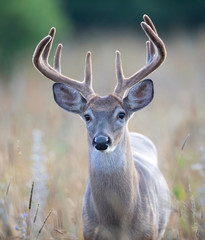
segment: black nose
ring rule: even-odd
[[[111,142],[109,137],[105,136],[97,136],[99,137],[95,137],[93,140],[93,146],[98,150],[106,150],[108,147],[110,143]]]

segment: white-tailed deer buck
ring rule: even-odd
[[[59,106],[68,111],[79,114],[86,124],[89,153],[89,176],[83,203],[83,208],[82,215],[84,230],[84,239],[89,240],[154,240],[161,239],[164,233],[169,218],[170,210],[170,198],[168,186],[157,165],[157,154],[156,149],[152,142],[142,135],[128,132],[128,121],[135,112],[143,108],[150,103],[153,97],[153,82],[148,79],[140,81],[156,69],[164,60],[166,56],[166,50],[162,40],[160,39],[152,22],[148,16],[144,14],[144,21],[140,24],[149,39],[146,43],[147,49],[147,61],[145,66],[129,78],[124,77],[121,63],[120,52],[116,50],[116,69],[117,85],[113,93],[107,96],[101,97],[95,94],[92,88],[91,53],[87,52],[85,70],[85,77],[83,82],[76,81],[61,74],[60,67],[60,60],[62,45],[58,45],[54,59],[54,67],[51,67],[47,61],[56,30],[52,28],[49,33],[37,46],[33,58],[33,62],[36,68],[44,75],[55,82],[53,86],[53,91],[55,100]],[[126,95],[126,90],[129,90]]]

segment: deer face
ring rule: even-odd
[[[87,105],[83,114],[83,119],[85,120],[87,129],[88,137],[89,144],[93,146],[97,150],[101,151],[114,149],[122,137],[129,115],[124,106],[122,101],[121,101],[114,96],[110,95],[105,97],[94,97]]]
[[[76,90],[64,84],[60,83],[54,84],[53,88],[54,98],[58,105],[64,109],[71,112],[79,114],[86,124],[89,145],[99,151],[111,151],[115,149],[115,148],[123,138],[127,123],[132,114],[136,111],[144,107],[150,103],[153,97],[153,84],[151,80],[144,80],[139,83],[130,89],[127,96],[122,100],[114,95],[111,95],[103,97],[96,96],[92,98],[88,101]]]
[[[147,52],[147,58],[145,66],[128,78],[124,77],[121,60],[121,55],[119,51],[116,51],[116,70],[117,84],[112,95],[105,97],[100,97],[96,95],[92,88],[92,73],[91,54],[89,51],[86,56],[84,81],[80,82],[61,74],[60,61],[61,56],[62,44],[58,45],[54,58],[54,66],[52,67],[48,64],[48,59],[55,33],[55,28],[52,28],[47,36],[40,41],[35,50],[33,57],[33,62],[36,68],[44,75],[55,82],[57,82],[53,87],[54,97],[57,103],[63,108],[68,111],[79,114],[85,121],[87,127],[89,144],[97,150],[103,151],[108,149],[112,149],[116,146],[123,135],[125,127],[130,116],[136,111],[146,106],[153,99],[153,85],[151,80],[140,81],[143,79],[161,65],[166,56],[166,50],[163,42],[159,37],[155,28],[150,18],[146,15],[143,15],[144,21],[140,25],[148,37],[149,40],[146,42]],[[127,96],[124,98],[125,92],[130,89]]]

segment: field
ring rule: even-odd
[[[29,54],[17,64],[16,69],[8,81],[0,81],[0,239],[82,239],[81,207],[88,171],[86,132],[84,124],[78,116],[66,112],[58,107],[52,97],[52,83],[39,74],[31,64],[32,49]],[[158,150],[159,165],[168,183],[172,198],[172,212],[170,220],[164,239],[178,239],[183,240],[204,239],[205,233],[205,93],[205,32],[199,30],[192,34],[183,32],[162,36],[167,47],[168,56],[166,62],[154,73],[149,77],[155,82],[155,97],[152,103],[146,108],[136,113],[129,124],[130,131],[136,131],[149,137],[155,144]],[[125,76],[129,76],[145,64],[145,37],[129,31],[121,33],[104,32],[106,33],[91,32],[89,36],[85,35],[64,42],[62,61],[62,72],[66,75],[79,80],[83,79],[85,53],[89,50],[92,52],[93,68],[93,84],[95,91],[104,96],[113,91],[115,83],[114,60],[114,53],[117,48],[121,51]]]

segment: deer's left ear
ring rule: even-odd
[[[154,95],[154,89],[152,80],[148,79],[146,79],[142,81],[133,86],[129,91],[127,96],[125,97],[123,101],[124,103],[130,111],[134,112],[139,110],[143,108],[149,104],[152,100]]]

